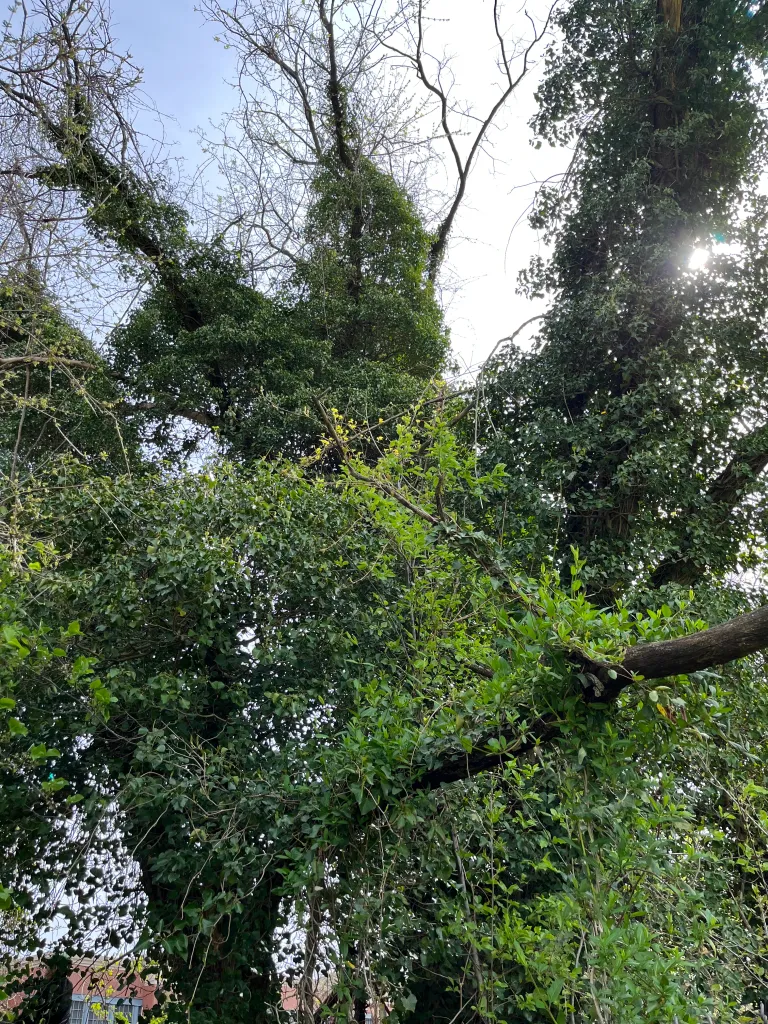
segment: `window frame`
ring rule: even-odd
[[[128,1016],[127,1010],[131,1011],[131,1024],[138,1024],[139,1015],[143,1007],[143,1000],[137,997],[123,997],[119,996],[104,998],[94,995],[73,994],[71,998],[69,1015],[68,1019],[70,1019],[73,1005],[77,1003],[89,1007],[95,1004],[107,1007],[107,1015],[105,1019],[105,1024],[114,1024],[115,1009],[124,1012]],[[86,1014],[83,1012],[81,1024],[88,1024]]]

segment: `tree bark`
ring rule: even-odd
[[[676,675],[687,674],[727,663],[757,652],[768,647],[768,604],[756,610],[694,634],[666,641],[638,644],[628,649],[621,666],[624,670],[649,679],[656,679]]]
[[[640,643],[629,648],[620,664],[595,662],[572,653],[572,660],[587,682],[582,696],[587,704],[610,704],[639,676],[651,680],[687,674],[725,664],[768,648],[768,604],[758,609],[702,631],[667,641]],[[529,724],[515,724],[488,736],[471,751],[449,750],[440,763],[414,779],[411,788],[415,791],[432,789],[496,769],[511,759],[520,757],[557,736],[560,720],[556,714],[548,714],[537,718]],[[492,739],[500,742],[500,749],[489,753],[488,744]],[[484,666],[472,667],[485,677],[490,671]]]

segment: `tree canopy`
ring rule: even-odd
[[[494,5],[502,78],[498,102],[460,156],[450,90],[426,68],[424,4],[205,4],[268,92],[242,98],[243,152],[302,162],[285,193],[258,194],[239,220],[204,234],[161,172],[143,161],[126,113],[135,73],[115,52],[99,5],[43,2],[6,26],[0,93],[9,122],[27,133],[4,141],[17,189],[0,302],[0,521],[0,923],[4,992],[28,991],[8,1019],[41,1020],[68,965],[85,955],[112,956],[133,970],[148,962],[161,974],[164,1022],[364,1021],[368,1006],[393,1024],[624,1024],[758,1021],[767,998],[768,833],[766,515],[765,59],[764,9],[717,0],[569,0],[544,13],[515,53],[522,67],[549,31],[533,129],[539,140],[573,147],[567,174],[539,189],[531,217],[550,242],[550,256],[522,269],[521,289],[549,301],[531,348],[502,344],[468,385],[453,382],[447,321],[436,286],[456,212],[490,122],[519,79]],[[88,333],[59,274],[47,273],[36,229],[54,195],[77,225],[77,259],[101,261],[135,288],[106,339]],[[382,96],[413,110],[403,67],[426,92],[459,177],[436,217],[396,160],[403,122],[382,117]],[[47,964],[52,985],[29,991],[29,957]],[[295,990],[298,1009],[283,1009],[282,986]],[[695,250],[710,254],[705,268],[690,265]]]

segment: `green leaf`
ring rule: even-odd
[[[44,792],[51,794],[58,792],[62,789],[69,785],[68,780],[61,778],[56,778],[51,780],[50,779],[43,782],[41,787]]]

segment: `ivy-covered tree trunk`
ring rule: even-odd
[[[498,404],[491,418],[511,440],[499,443],[489,434],[491,456],[518,466],[534,488],[540,478],[552,496],[541,508],[547,545],[555,544],[560,565],[576,546],[590,563],[591,592],[598,603],[607,603],[648,573],[656,583],[695,580],[709,567],[721,570],[732,563],[748,512],[740,500],[766,459],[765,446],[749,447],[741,423],[763,426],[760,394],[766,386],[763,331],[765,316],[764,200],[756,192],[757,172],[766,154],[761,85],[754,79],[751,61],[763,57],[762,16],[712,0],[674,4],[593,4],[576,0],[559,17],[564,41],[553,50],[533,124],[544,139],[574,141],[575,154],[563,184],[540,190],[533,219],[555,242],[551,261],[533,265],[523,282],[533,292],[550,291],[553,299],[533,355],[502,358],[498,364]],[[712,251],[707,273],[695,273],[688,266],[695,249]],[[724,486],[727,466],[732,486]]]

